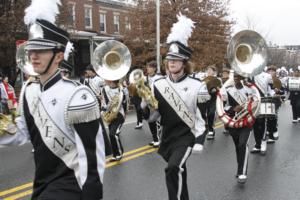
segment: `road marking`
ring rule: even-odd
[[[32,194],[33,190],[32,192],[32,189],[25,191],[17,194],[15,195],[10,196],[3,199],[4,200],[17,200],[18,199]]]
[[[119,161],[115,162],[113,162],[106,164],[106,168],[109,168],[114,166],[119,165],[123,163],[138,157],[140,157],[146,154],[153,153],[151,152],[157,151],[157,148],[150,148],[150,149],[143,151],[139,153],[135,154],[131,156],[126,157]]]
[[[22,190],[26,188],[34,186],[33,185],[32,181],[31,183],[28,183],[14,188],[0,192],[0,197],[3,196],[7,195],[8,194],[13,193],[17,191]]]
[[[125,153],[124,154],[124,158],[121,160],[117,162],[107,163],[106,165],[106,169],[110,168],[114,166],[119,165],[126,162],[141,156],[157,151],[157,148],[154,148],[148,145],[147,145],[136,149],[134,149]],[[6,196],[6,195],[17,192],[26,188],[32,187],[33,185],[33,183],[31,182],[26,184],[13,188],[0,192],[0,197]],[[7,197],[2,200],[16,200],[21,198],[32,194],[32,189]],[[215,129],[223,127],[223,123],[219,121],[220,122],[216,122],[214,127]],[[109,156],[106,160],[106,163],[109,159]]]

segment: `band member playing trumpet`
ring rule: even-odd
[[[122,126],[125,120],[125,112],[127,107],[127,103],[126,98],[121,85],[118,80],[110,81],[106,80],[105,83],[107,84],[103,87],[102,92],[103,96],[101,106],[102,114],[104,121],[108,124],[109,134],[112,150],[113,157],[109,160],[112,162],[121,160],[123,156],[123,152],[124,152],[122,143],[120,139],[120,135]]]
[[[157,69],[157,64],[155,60],[148,62],[147,65],[147,74],[146,81],[149,87],[152,88],[155,81],[162,77],[163,76],[159,75],[156,73]],[[149,145],[154,147],[158,147],[160,142],[159,143],[160,131],[160,118],[159,120],[152,122],[148,122],[150,130],[152,134],[153,141],[149,143]]]
[[[28,53],[32,65],[24,65],[22,69],[30,67],[29,71],[34,73],[39,76],[39,80],[29,79],[23,87],[20,96],[20,115],[16,120],[18,128],[17,132],[13,135],[4,135],[0,137],[0,146],[15,145],[21,145],[31,140],[33,146],[35,150],[34,154],[34,158],[36,166],[32,197],[33,200],[42,199],[63,200],[96,199],[102,199],[103,189],[103,175],[105,168],[105,161],[104,144],[101,127],[99,122],[100,114],[100,110],[96,97],[88,87],[69,80],[62,77],[58,68],[59,63],[63,60],[65,50],[68,45],[69,37],[68,33],[54,24],[56,13],[59,9],[56,1],[44,1],[32,3],[26,10],[25,23],[30,26],[29,31],[29,38],[25,48]]]
[[[167,42],[170,46],[166,58],[167,64],[167,68],[169,75],[154,82],[154,95],[158,102],[158,109],[150,117],[154,115],[158,117],[153,117],[153,122],[161,115],[162,131],[161,143],[158,152],[168,164],[165,170],[169,200],[188,200],[187,173],[186,162],[192,151],[193,146],[195,142],[195,136],[201,136],[205,131],[205,123],[197,106],[197,97],[200,90],[200,81],[189,76],[189,65],[188,61],[192,53],[191,49],[187,47],[187,39],[190,35],[194,26],[194,22],[190,19],[180,14],[177,17],[179,21],[172,26],[172,31],[168,37]],[[182,30],[180,35],[176,30]]]

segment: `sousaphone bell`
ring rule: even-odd
[[[129,49],[122,43],[118,41],[112,40],[108,40],[104,42],[103,42],[97,46],[93,54],[92,64],[96,73],[102,78],[105,80],[112,80],[110,81],[118,80],[124,77],[128,72],[130,68],[131,64],[131,55]]]

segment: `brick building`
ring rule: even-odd
[[[130,5],[125,3],[123,0],[76,0],[66,0],[67,2],[69,14],[68,19],[70,26],[68,29],[71,34],[71,38],[75,48],[75,53],[73,56],[73,62],[75,66],[75,76],[79,76],[87,65],[90,64],[91,58],[91,54],[96,46],[98,44],[108,39],[122,40],[122,35],[127,31],[125,30],[130,29],[130,24],[128,16],[128,9]]]

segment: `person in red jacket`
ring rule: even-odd
[[[8,76],[4,76],[3,79],[2,83],[0,83],[0,95],[1,105],[0,112],[4,114],[8,114],[10,110],[17,107],[17,102],[14,88],[8,83]]]

